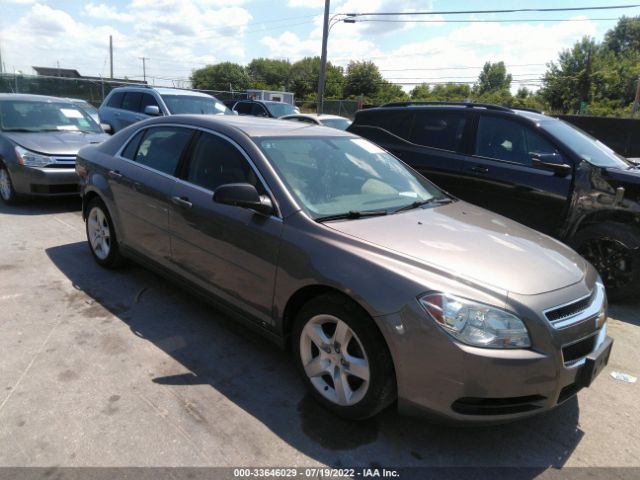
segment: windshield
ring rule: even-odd
[[[323,119],[321,117],[320,122],[325,126],[342,130],[346,130],[350,126],[352,122],[350,120],[337,118]]]
[[[213,97],[206,97],[183,95],[161,95],[171,114],[202,114],[229,115],[233,114],[224,104]]]
[[[272,103],[266,102],[265,105],[271,114],[275,117],[279,117],[291,114],[296,113],[294,107],[286,103]]]
[[[604,144],[590,135],[574,126],[564,121],[560,120],[556,121],[541,122],[540,127],[562,142],[582,159],[598,167],[627,169],[630,165],[626,160]]]
[[[393,211],[415,203],[445,197],[444,193],[424,178],[409,169],[391,155],[364,139],[339,137],[278,137],[261,139],[259,146],[269,159],[290,191],[313,219],[352,212]]]
[[[23,131],[32,132],[55,131],[75,131],[93,133],[102,133],[101,128],[91,117],[80,108],[70,103],[63,103],[40,101],[8,100],[1,100],[0,105],[0,131]]]

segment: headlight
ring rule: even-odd
[[[527,328],[519,318],[503,310],[467,300],[440,293],[432,293],[419,298],[420,303],[441,328],[458,340],[469,345],[488,348],[526,348],[531,346]]]
[[[16,145],[15,149],[18,159],[19,164],[31,167],[44,167],[55,162],[48,156],[35,153]]]

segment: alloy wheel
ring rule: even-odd
[[[363,344],[347,323],[334,316],[325,314],[312,317],[304,326],[300,340],[300,356],[304,370],[314,388],[322,395],[330,401],[341,406],[349,406],[358,403],[366,394],[369,386],[370,378],[370,365]]]
[[[102,209],[95,205],[90,211],[87,222],[89,242],[94,253],[100,260],[105,260],[109,255],[111,248],[111,234],[108,221]]]
[[[12,196],[12,187],[10,178],[8,173],[5,168],[0,168],[0,194],[5,201],[9,201]]]

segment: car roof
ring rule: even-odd
[[[212,98],[212,95],[192,90],[177,89],[166,87],[158,87],[136,86],[122,86],[114,89],[111,91],[123,91],[127,90],[132,91],[146,92],[155,91],[161,95],[171,95],[194,96]]]
[[[23,101],[44,102],[73,103],[69,99],[65,98],[50,96],[31,94],[0,93],[0,100],[19,100]]]
[[[326,127],[304,124],[296,122],[284,122],[279,119],[272,119],[249,116],[224,116],[179,114],[166,117],[161,117],[145,121],[149,125],[154,124],[171,123],[206,128],[211,128],[221,132],[232,130],[243,133],[250,137],[288,137],[295,136],[306,137],[313,136],[358,138],[353,134],[339,130],[331,130],[329,135]]]

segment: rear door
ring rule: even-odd
[[[130,247],[161,264],[170,265],[169,214],[170,196],[176,179],[175,174],[178,163],[194,131],[183,127],[159,126],[149,128],[137,133],[121,153],[117,169],[109,171],[109,182],[119,216],[122,230],[122,240]]]
[[[173,202],[170,211],[171,242],[172,260],[176,268],[186,277],[228,303],[249,313],[267,323],[272,323],[271,312],[278,254],[283,221],[276,215],[266,216],[244,208],[220,204],[213,201],[213,193],[218,186],[229,183],[252,183],[261,194],[268,195],[267,190],[257,171],[244,151],[230,139],[213,133],[202,132],[194,143],[182,179],[175,183],[171,195]]]
[[[573,172],[561,173],[534,167],[532,157],[536,154],[556,154],[565,163],[571,165],[571,160],[562,156],[561,152],[550,138],[524,120],[483,111],[477,118],[477,127],[471,153],[466,159],[462,169],[460,189],[454,193],[466,200],[499,213],[545,233],[554,234],[561,224],[566,214],[573,176]]]

